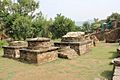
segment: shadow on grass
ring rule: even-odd
[[[117,50],[116,52],[114,51],[112,52],[108,52],[111,53],[112,53],[112,56],[108,59],[113,59],[118,57]]]
[[[101,73],[101,76],[109,80],[112,80],[113,72],[114,71],[105,71]]]
[[[18,62],[20,62],[25,64],[29,64],[37,66],[39,64],[35,63],[29,62],[25,60],[21,60],[20,58],[15,59],[17,58],[12,58],[4,56],[0,56],[0,58],[4,58],[5,60],[5,58],[11,60],[9,59],[14,60]]]

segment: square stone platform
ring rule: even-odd
[[[20,59],[23,60],[27,61],[29,63],[40,63],[49,62],[57,59],[58,55],[57,54],[57,50],[60,49],[56,47],[52,47],[48,49],[32,50],[26,49],[21,49],[20,52]]]
[[[92,45],[92,41],[85,41],[81,42],[56,42],[53,44],[57,47],[63,48],[67,46],[70,46],[70,48],[75,50],[79,56],[80,55],[81,55],[86,53],[90,51],[88,50],[90,50]]]

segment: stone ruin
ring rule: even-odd
[[[35,38],[27,40],[28,44],[28,47],[23,49],[20,49],[20,58],[22,61],[26,61],[30,63],[42,63],[52,61],[57,59],[58,55],[57,56],[57,51],[59,48],[58,47],[54,47],[52,46],[49,38]]]
[[[91,40],[87,40],[87,38],[85,41],[84,34],[85,33],[79,32],[72,32],[70,33],[66,34],[68,35],[63,36],[61,42],[56,42],[55,41],[54,46],[51,42],[49,38],[35,38],[29,39],[26,41],[14,41],[10,42],[8,46],[5,46],[3,47],[4,51],[4,56],[7,57],[15,59],[19,59],[20,61],[24,61],[30,63],[42,63],[52,61],[57,59],[57,57],[68,59],[71,59],[77,56],[79,56],[86,53],[90,51],[90,48],[92,44],[92,41]]]
[[[104,31],[100,31],[102,32],[96,32],[91,34],[91,36],[95,36],[98,41],[104,41]]]
[[[120,45],[117,49],[117,58],[113,59],[113,61],[112,61],[114,65],[113,71],[113,75],[112,80],[120,80]]]
[[[90,34],[96,36],[96,38],[100,41],[106,41],[108,43],[112,43],[117,42],[120,38],[120,34],[119,36],[120,32],[120,28],[116,28],[114,29],[103,31],[102,31],[95,33]]]
[[[120,28],[118,28],[108,31],[106,31],[104,35],[106,42],[114,42],[118,41],[119,38],[120,40],[120,34],[119,36],[120,32]]]
[[[8,43],[10,44],[7,46],[5,46],[3,47],[4,53],[3,57],[6,57],[16,59],[20,58],[20,51],[19,50],[23,48],[27,47],[27,42],[23,41],[13,41]]]
[[[75,42],[84,41],[84,37],[85,33],[83,32],[70,32],[68,33],[62,37],[61,42]]]
[[[82,32],[71,32],[67,33],[64,37],[63,35],[61,42],[55,42],[54,45],[61,48],[61,49],[65,49],[64,50],[64,52],[60,51],[62,52],[58,54],[61,55],[63,55],[59,57],[65,58],[63,57],[62,56],[67,56],[68,58],[72,58],[68,56],[71,56],[71,54],[76,56],[77,55],[78,56],[79,54],[79,56],[88,52],[89,52],[90,48],[92,45],[92,41],[90,40],[85,40],[84,37],[85,34]],[[72,49],[74,50],[74,54],[73,52],[70,52],[66,53],[68,48],[69,48],[69,50]],[[67,48],[65,48],[66,46]],[[66,49],[66,52],[65,50]]]
[[[120,58],[117,58],[113,60],[114,63],[113,74],[112,80],[120,80]]]
[[[42,63],[52,61],[57,59],[58,55],[57,52],[58,54],[58,49],[60,48],[52,46],[52,43],[51,43],[49,38],[34,38],[32,39],[27,40],[27,42],[25,41],[14,41],[10,42],[8,46],[4,46],[3,48],[4,52],[4,55],[2,56],[6,57],[21,60],[19,61],[24,61],[30,63]]]
[[[77,56],[77,55],[74,49],[71,49],[70,46],[68,46],[63,48],[62,48],[58,50],[58,57],[66,59],[71,59]]]
[[[104,40],[109,43],[114,43],[118,41],[119,38],[120,40],[120,34],[119,36],[120,32],[120,21],[113,20],[111,24],[112,27],[109,29],[101,30],[97,31],[96,29],[96,32],[92,33],[93,36],[94,34],[99,41],[104,41]]]

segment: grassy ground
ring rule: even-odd
[[[41,65],[37,65],[21,63],[21,62],[11,59],[0,57],[0,80],[94,80],[98,78],[102,79],[106,79],[110,80],[112,73],[112,69],[113,69],[112,65],[109,65],[110,61],[115,57],[116,49],[118,45],[119,44],[112,44],[100,43],[100,44],[93,48],[91,52],[85,55],[83,55],[72,60],[59,59],[55,61],[47,63]],[[1,49],[0,56],[4,55]]]

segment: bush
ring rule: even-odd
[[[33,32],[32,27],[32,19],[28,17],[21,16],[17,18],[13,23],[12,30],[11,29],[12,33],[12,36],[11,37],[16,40],[25,40],[29,37],[32,37],[32,30]]]
[[[0,41],[0,47],[1,49],[4,45],[5,46],[9,44],[5,41]]]
[[[57,14],[57,18],[56,16],[52,26],[50,26],[50,30],[53,36],[53,38],[60,38],[64,35],[69,32],[77,30],[76,29],[75,22],[68,18],[65,18],[67,17],[60,15],[62,14]]]

